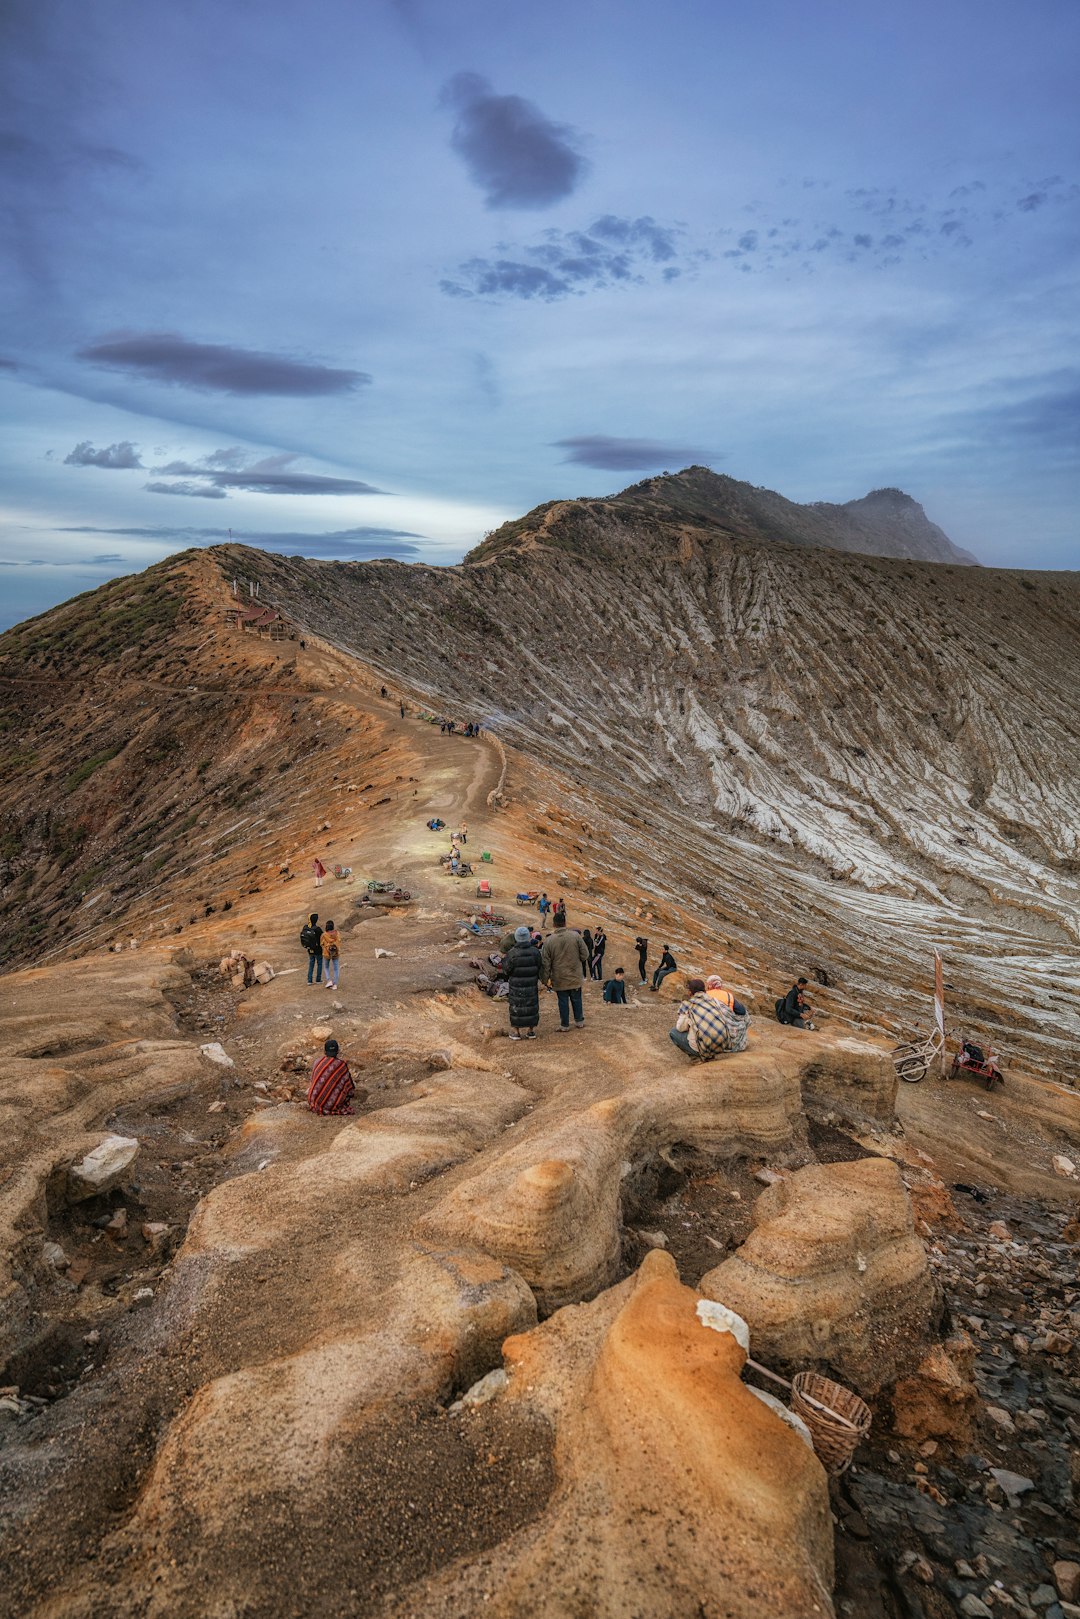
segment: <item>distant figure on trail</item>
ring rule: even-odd
[[[557,897],[554,907],[553,919],[555,926],[565,925],[566,919],[566,909],[565,900],[561,897]]]
[[[639,977],[642,985],[646,984],[646,966],[648,954],[648,939],[642,936],[637,936],[635,940],[638,956]]]
[[[691,979],[688,984],[691,996],[679,1006],[674,1028],[670,1032],[670,1038],[675,1045],[694,1060],[709,1061],[724,1053],[742,1051],[746,1047],[749,1019],[745,1012],[739,1015],[706,991],[702,979]]]
[[[310,1110],[321,1115],[352,1115],[355,1110],[350,1104],[356,1089],[347,1063],[340,1059],[338,1041],[329,1038],[324,1044],[324,1055],[317,1059],[313,1067],[307,1095],[307,1103]],[[359,1099],[367,1099],[364,1091]]]
[[[585,970],[585,976],[589,976],[590,972],[594,945],[593,935],[590,929],[586,927],[581,932],[582,937],[586,950],[588,959]]]
[[[337,988],[340,968],[340,935],[336,929],[333,920],[328,920],[321,941],[322,952],[325,965],[325,984],[327,988]]]
[[[321,942],[324,930],[318,925],[318,913],[311,913],[308,922],[302,929],[300,935],[300,944],[308,951],[309,961],[307,982],[310,986],[313,982],[322,983],[322,957]]]
[[[440,722],[440,730],[441,734],[445,734],[447,729],[447,721],[443,717]]]
[[[651,987],[653,992],[658,991],[665,978],[671,973],[677,970],[677,963],[668,945],[664,944],[660,962],[653,975]],[[704,984],[701,991],[704,992]]]
[[[537,903],[538,911],[540,915],[541,923],[542,928],[546,927],[549,913],[551,909],[551,903],[544,891]]]
[[[776,1013],[778,1021],[786,1025],[803,1029],[813,1029],[812,1009],[805,996],[808,980],[801,976],[791,987],[785,996],[776,1002]]]
[[[603,971],[603,960],[606,949],[607,940],[605,931],[601,925],[594,934],[590,967],[590,974],[593,980],[602,981]]]
[[[321,887],[326,874],[326,868],[317,856],[313,861],[312,866],[314,877],[314,886],[317,888]]]
[[[705,982],[706,993],[740,1016],[748,1015],[744,1005],[736,999],[732,993],[724,987],[723,982],[719,975],[709,975]]]
[[[503,956],[501,967],[509,986],[510,1039],[535,1038],[540,1015],[539,1000],[539,983],[542,970],[542,956],[534,941],[529,926],[523,925],[514,930],[514,944]]]
[[[403,700],[399,702],[400,716],[403,720],[406,716],[406,712],[405,707]]]
[[[560,1033],[569,1030],[569,1012],[573,1010],[575,1027],[584,1028],[582,1005],[582,979],[587,957],[584,944],[579,933],[566,929],[564,912],[555,916],[553,933],[545,939],[542,952],[542,974],[545,981],[556,991],[560,1018]]]
[[[467,822],[463,819],[460,824],[459,836],[463,844],[467,844]]]
[[[380,689],[380,695],[384,700],[389,696],[387,687],[384,684]]]
[[[627,1005],[627,1001],[624,974],[624,968],[620,966],[616,969],[613,977],[604,983],[603,990],[603,999],[605,1003],[616,1005]]]

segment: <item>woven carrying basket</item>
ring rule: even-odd
[[[849,1465],[856,1449],[871,1427],[872,1413],[863,1400],[853,1392],[812,1370],[797,1373],[792,1382],[792,1409],[803,1419],[811,1433],[815,1451],[829,1474],[841,1474]]]

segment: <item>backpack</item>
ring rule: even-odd
[[[775,1014],[777,1021],[783,1025],[786,1025],[788,1021],[785,1009],[785,1003],[786,997],[779,997],[774,1004]]]
[[[311,924],[307,924],[302,929],[299,936],[301,946],[310,953],[315,953],[319,950],[320,939],[316,930]]]

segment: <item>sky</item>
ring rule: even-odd
[[[800,501],[854,499],[881,485],[903,487],[952,538],[989,565],[1059,568],[1080,566],[1080,113],[1080,6],[1066,0],[606,0],[304,0],[0,0],[0,628],[179,549],[228,539],[310,556],[455,562],[490,529],[546,499],[610,493],[654,472],[700,463]]]

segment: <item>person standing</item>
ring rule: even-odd
[[[651,988],[654,992],[658,991],[665,978],[671,973],[677,970],[677,962],[667,944],[664,944],[660,962],[653,975]]]
[[[307,925],[301,930],[300,939],[301,945],[308,951],[309,961],[307,981],[310,986],[312,982],[321,983],[322,975],[322,957],[321,942],[323,930],[319,925],[318,913],[311,913]]]
[[[513,944],[503,958],[501,969],[508,982],[509,994],[510,1039],[535,1038],[539,1019],[539,984],[542,968],[542,955],[534,942],[529,927],[523,924],[515,930]]]
[[[542,929],[546,928],[548,915],[551,909],[551,903],[545,892],[542,892],[538,904],[538,909],[540,916]]]
[[[646,984],[646,966],[648,954],[648,939],[642,936],[637,936],[635,940],[638,956],[639,977],[642,985]]]
[[[463,818],[460,824],[459,834],[462,844],[467,844],[467,823]]]
[[[581,932],[583,942],[585,946],[588,959],[585,971],[585,976],[589,976],[591,971],[591,966],[594,944],[593,935],[590,929],[586,927]]]
[[[329,1038],[324,1044],[324,1055],[316,1061],[313,1067],[307,1095],[307,1103],[310,1110],[321,1115],[354,1114],[351,1104],[356,1088],[347,1063],[340,1059],[338,1041]],[[360,1092],[360,1101],[366,1100],[366,1092]]]
[[[573,1010],[575,1027],[584,1028],[582,1005],[582,980],[587,958],[584,944],[579,934],[566,928],[565,911],[561,916],[556,912],[553,933],[546,938],[542,952],[542,977],[556,991],[560,1018],[559,1032],[567,1032],[569,1028],[569,1013]]]
[[[561,896],[556,899],[554,907],[553,919],[555,926],[565,926],[566,920],[566,908],[565,901]]]
[[[406,716],[406,712],[404,702],[402,699],[399,703],[400,716],[403,720]]]
[[[337,989],[338,985],[340,964],[340,935],[336,929],[333,920],[328,920],[321,941],[323,958],[325,965],[325,987]]]
[[[319,858],[315,857],[312,864],[314,876],[314,886],[317,888],[321,887],[326,874],[326,868]]]
[[[601,981],[603,974],[603,960],[607,945],[606,932],[601,924],[594,935],[590,970],[593,980]]]

